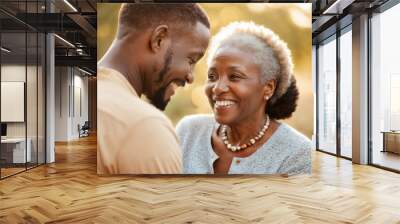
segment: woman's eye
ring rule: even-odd
[[[213,81],[216,79],[216,75],[212,73],[211,73],[209,74],[208,75],[208,80]]]
[[[196,62],[196,61],[190,58],[189,59],[189,63],[190,65],[194,65]]]
[[[233,81],[241,79],[241,76],[236,74],[231,74],[229,77],[230,80],[235,80]]]

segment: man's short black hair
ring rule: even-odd
[[[168,3],[123,3],[119,13],[119,29],[117,38],[121,38],[127,34],[129,29],[137,30],[141,30],[163,24],[169,25],[172,27],[194,25],[198,22],[202,23],[208,28],[210,28],[210,24],[207,16],[203,9],[196,3],[179,3],[174,4]]]

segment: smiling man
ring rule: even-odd
[[[174,174],[182,172],[182,157],[177,138],[172,125],[168,118],[159,110],[163,111],[177,88],[193,81],[193,69],[198,60],[204,56],[210,37],[210,25],[206,13],[196,4],[146,4],[126,3],[121,6],[119,17],[118,30],[116,37],[111,46],[98,64],[98,152],[97,156],[98,162],[97,170],[99,174]],[[139,98],[144,95],[150,100],[151,105]]]

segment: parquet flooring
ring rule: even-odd
[[[374,163],[383,166],[388,167],[393,169],[400,170],[400,154],[397,154],[389,152],[383,152],[376,150],[375,152],[374,150],[373,159]]]
[[[25,170],[25,167],[21,168],[3,168],[5,167],[1,168],[1,173],[2,177],[6,177],[11,175]]]
[[[0,181],[0,223],[180,223],[372,223],[400,223],[400,175],[369,166],[354,165],[349,161],[318,152],[313,153],[313,174],[309,176],[282,177],[278,176],[184,176],[124,176],[102,177],[96,175],[96,137],[90,137],[67,144],[56,144],[56,163],[42,166],[18,175]]]

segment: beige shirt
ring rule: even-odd
[[[98,94],[98,119],[97,142],[97,170],[98,174],[178,174],[182,173],[182,157],[177,138],[172,125],[168,118],[159,110],[150,104],[140,99],[134,89],[123,75],[116,71],[106,68],[99,68],[97,76]]]

